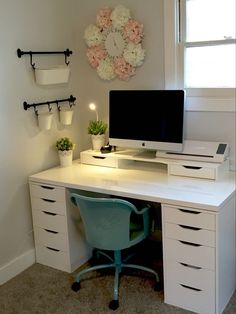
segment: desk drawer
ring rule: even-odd
[[[67,223],[66,216],[64,216],[48,212],[44,211],[34,210],[32,211],[33,217],[34,228],[35,227],[39,227],[50,230],[63,233],[66,234],[67,232]]]
[[[167,282],[172,282],[172,281],[197,289],[204,291],[208,291],[215,290],[215,273],[213,270],[209,270],[183,263],[171,260],[170,260],[166,262],[165,267],[166,276]]]
[[[215,270],[215,249],[213,248],[195,244],[190,242],[183,242],[176,240],[165,238],[164,244],[165,255],[167,261],[171,260],[198,267],[201,267],[205,269]]]
[[[169,167],[169,174],[171,175],[175,175],[191,177],[199,178],[212,179],[216,179],[216,170],[215,168],[199,167],[192,167],[188,165],[184,165],[170,164]]]
[[[165,285],[165,294],[164,299],[165,303],[171,304],[188,310],[203,314],[215,314],[215,289],[201,289],[189,286],[182,283],[169,278],[169,279]]]
[[[61,250],[56,250],[53,248],[48,247],[40,245],[36,245],[36,261],[39,263],[64,271],[70,272],[69,261],[69,257],[68,253]]]
[[[93,165],[109,167],[115,168],[118,167],[118,160],[116,156],[112,156],[105,154],[98,153],[90,151],[80,152],[80,157],[81,163]]]
[[[168,238],[185,241],[190,241],[194,243],[212,247],[215,247],[215,232],[213,231],[194,227],[190,227],[182,225],[170,223],[165,223],[164,232],[165,232],[164,236]]]
[[[65,188],[61,187],[56,187],[51,185],[43,184],[37,184],[31,183],[30,186],[30,190],[31,198],[35,197],[47,199],[52,200],[60,201],[65,203]]]
[[[34,233],[35,243],[42,245],[46,247],[50,247],[56,249],[64,251],[69,251],[67,237],[64,233],[59,233],[59,232],[41,228],[37,227],[34,228]]]
[[[44,211],[65,215],[66,211],[66,206],[65,201],[60,201],[43,198],[33,197],[31,201],[32,207],[35,210],[39,210]]]
[[[163,205],[162,210],[164,217],[164,222],[174,223],[186,226],[190,226],[195,227],[211,230],[215,230],[215,214],[212,214],[200,211],[201,210],[191,208],[177,207],[167,205]]]

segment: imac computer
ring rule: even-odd
[[[111,90],[109,93],[109,145],[128,148],[168,151],[173,152],[181,152],[183,148],[184,114],[185,94],[184,90]]]

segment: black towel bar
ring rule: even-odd
[[[69,64],[69,60],[68,62],[67,59],[73,52],[67,48],[65,51],[22,51],[19,47],[17,50],[17,54],[18,58],[20,58],[24,55],[30,55],[30,63],[34,70],[35,68],[35,63],[33,63],[32,56],[36,54],[64,54],[65,58],[65,64],[67,65]]]
[[[53,104],[57,104],[58,109],[60,112],[60,108],[59,103],[64,102],[69,102],[70,107],[73,107],[71,106],[76,104],[75,103],[76,97],[75,97],[72,95],[70,95],[70,97],[66,99],[62,99],[58,100],[49,101],[37,103],[29,104],[25,101],[23,103],[24,110],[26,110],[30,108],[30,107],[34,107],[35,112],[37,115],[37,112],[36,107],[39,106],[44,105],[48,105],[49,111],[51,111],[51,109],[50,105]]]

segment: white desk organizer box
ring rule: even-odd
[[[167,154],[161,153],[161,157],[157,157],[155,152],[148,151],[126,150],[121,150],[116,152],[105,154],[91,150],[88,150],[80,153],[80,159],[81,163],[116,168],[121,168],[130,166],[135,167],[140,166],[140,163],[144,164],[151,163],[161,166],[165,165],[168,175],[172,175],[190,177],[216,180],[222,173],[229,169],[229,160],[227,159],[228,153],[228,147],[224,155],[220,157],[216,156],[215,159],[219,162],[207,162],[210,158],[202,157],[204,161],[198,161],[202,158],[198,153],[195,161],[192,153],[191,156],[184,153],[175,155],[176,154]],[[213,146],[218,147],[216,142]],[[211,158],[211,160],[215,158]]]

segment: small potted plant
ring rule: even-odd
[[[105,135],[107,128],[107,123],[101,120],[90,120],[88,127],[88,134],[90,134],[92,138],[93,151],[94,150],[100,150],[103,145],[104,147],[105,143]]]
[[[72,141],[67,137],[63,137],[65,138],[61,138],[56,141],[56,147],[58,151],[60,161],[60,165],[63,167],[71,166],[72,164],[73,150],[75,146]]]

